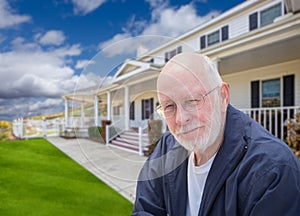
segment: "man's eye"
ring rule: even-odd
[[[191,99],[193,100],[189,100],[188,99],[187,104],[193,105],[196,105],[202,101],[198,99]]]
[[[171,104],[167,105],[164,107],[164,111],[170,111],[174,110],[175,106],[174,104]]]

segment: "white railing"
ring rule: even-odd
[[[116,137],[121,133],[125,131],[125,122],[123,118],[121,117],[115,116],[114,115],[113,124],[109,125],[107,125],[105,129],[106,135],[105,134],[106,141],[105,139],[106,145],[108,145],[110,141]]]
[[[19,138],[25,138],[42,137],[55,136],[59,136],[64,130],[64,120],[62,119],[41,120],[29,120],[21,118],[13,121],[13,125],[12,128],[14,136],[18,137]]]
[[[263,126],[271,133],[277,137],[283,140],[285,140],[287,136],[287,130],[285,125],[287,120],[290,119],[294,118],[295,113],[300,111],[300,106],[292,106],[288,107],[276,107],[260,108],[240,109],[243,112],[254,119]]]

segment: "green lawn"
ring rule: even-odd
[[[64,215],[81,216],[86,215],[90,216],[95,215],[130,215],[132,207],[131,203],[64,154],[47,141],[43,139],[31,139],[29,140],[6,142],[0,142],[0,215],[7,216],[11,215],[15,216],[20,215],[42,215],[57,216]]]

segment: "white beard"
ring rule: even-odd
[[[191,123],[188,127],[180,128],[174,135],[176,139],[186,150],[191,151],[205,151],[206,149],[214,144],[221,134],[222,126],[222,116],[221,112],[220,107],[216,106],[215,105],[209,117],[208,115],[208,120],[206,125],[192,124]],[[197,135],[193,138],[191,139],[187,139],[182,136],[176,134],[181,131],[188,131],[190,130],[201,126],[204,127],[204,133],[201,137],[198,131]],[[203,129],[199,129],[199,130],[203,130]]]

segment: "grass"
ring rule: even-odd
[[[132,207],[131,203],[119,194],[60,151],[47,141],[43,139],[31,139],[27,140],[6,142],[0,142],[0,215],[10,216],[27,215],[52,215],[81,215],[79,216],[88,215],[130,215]]]

